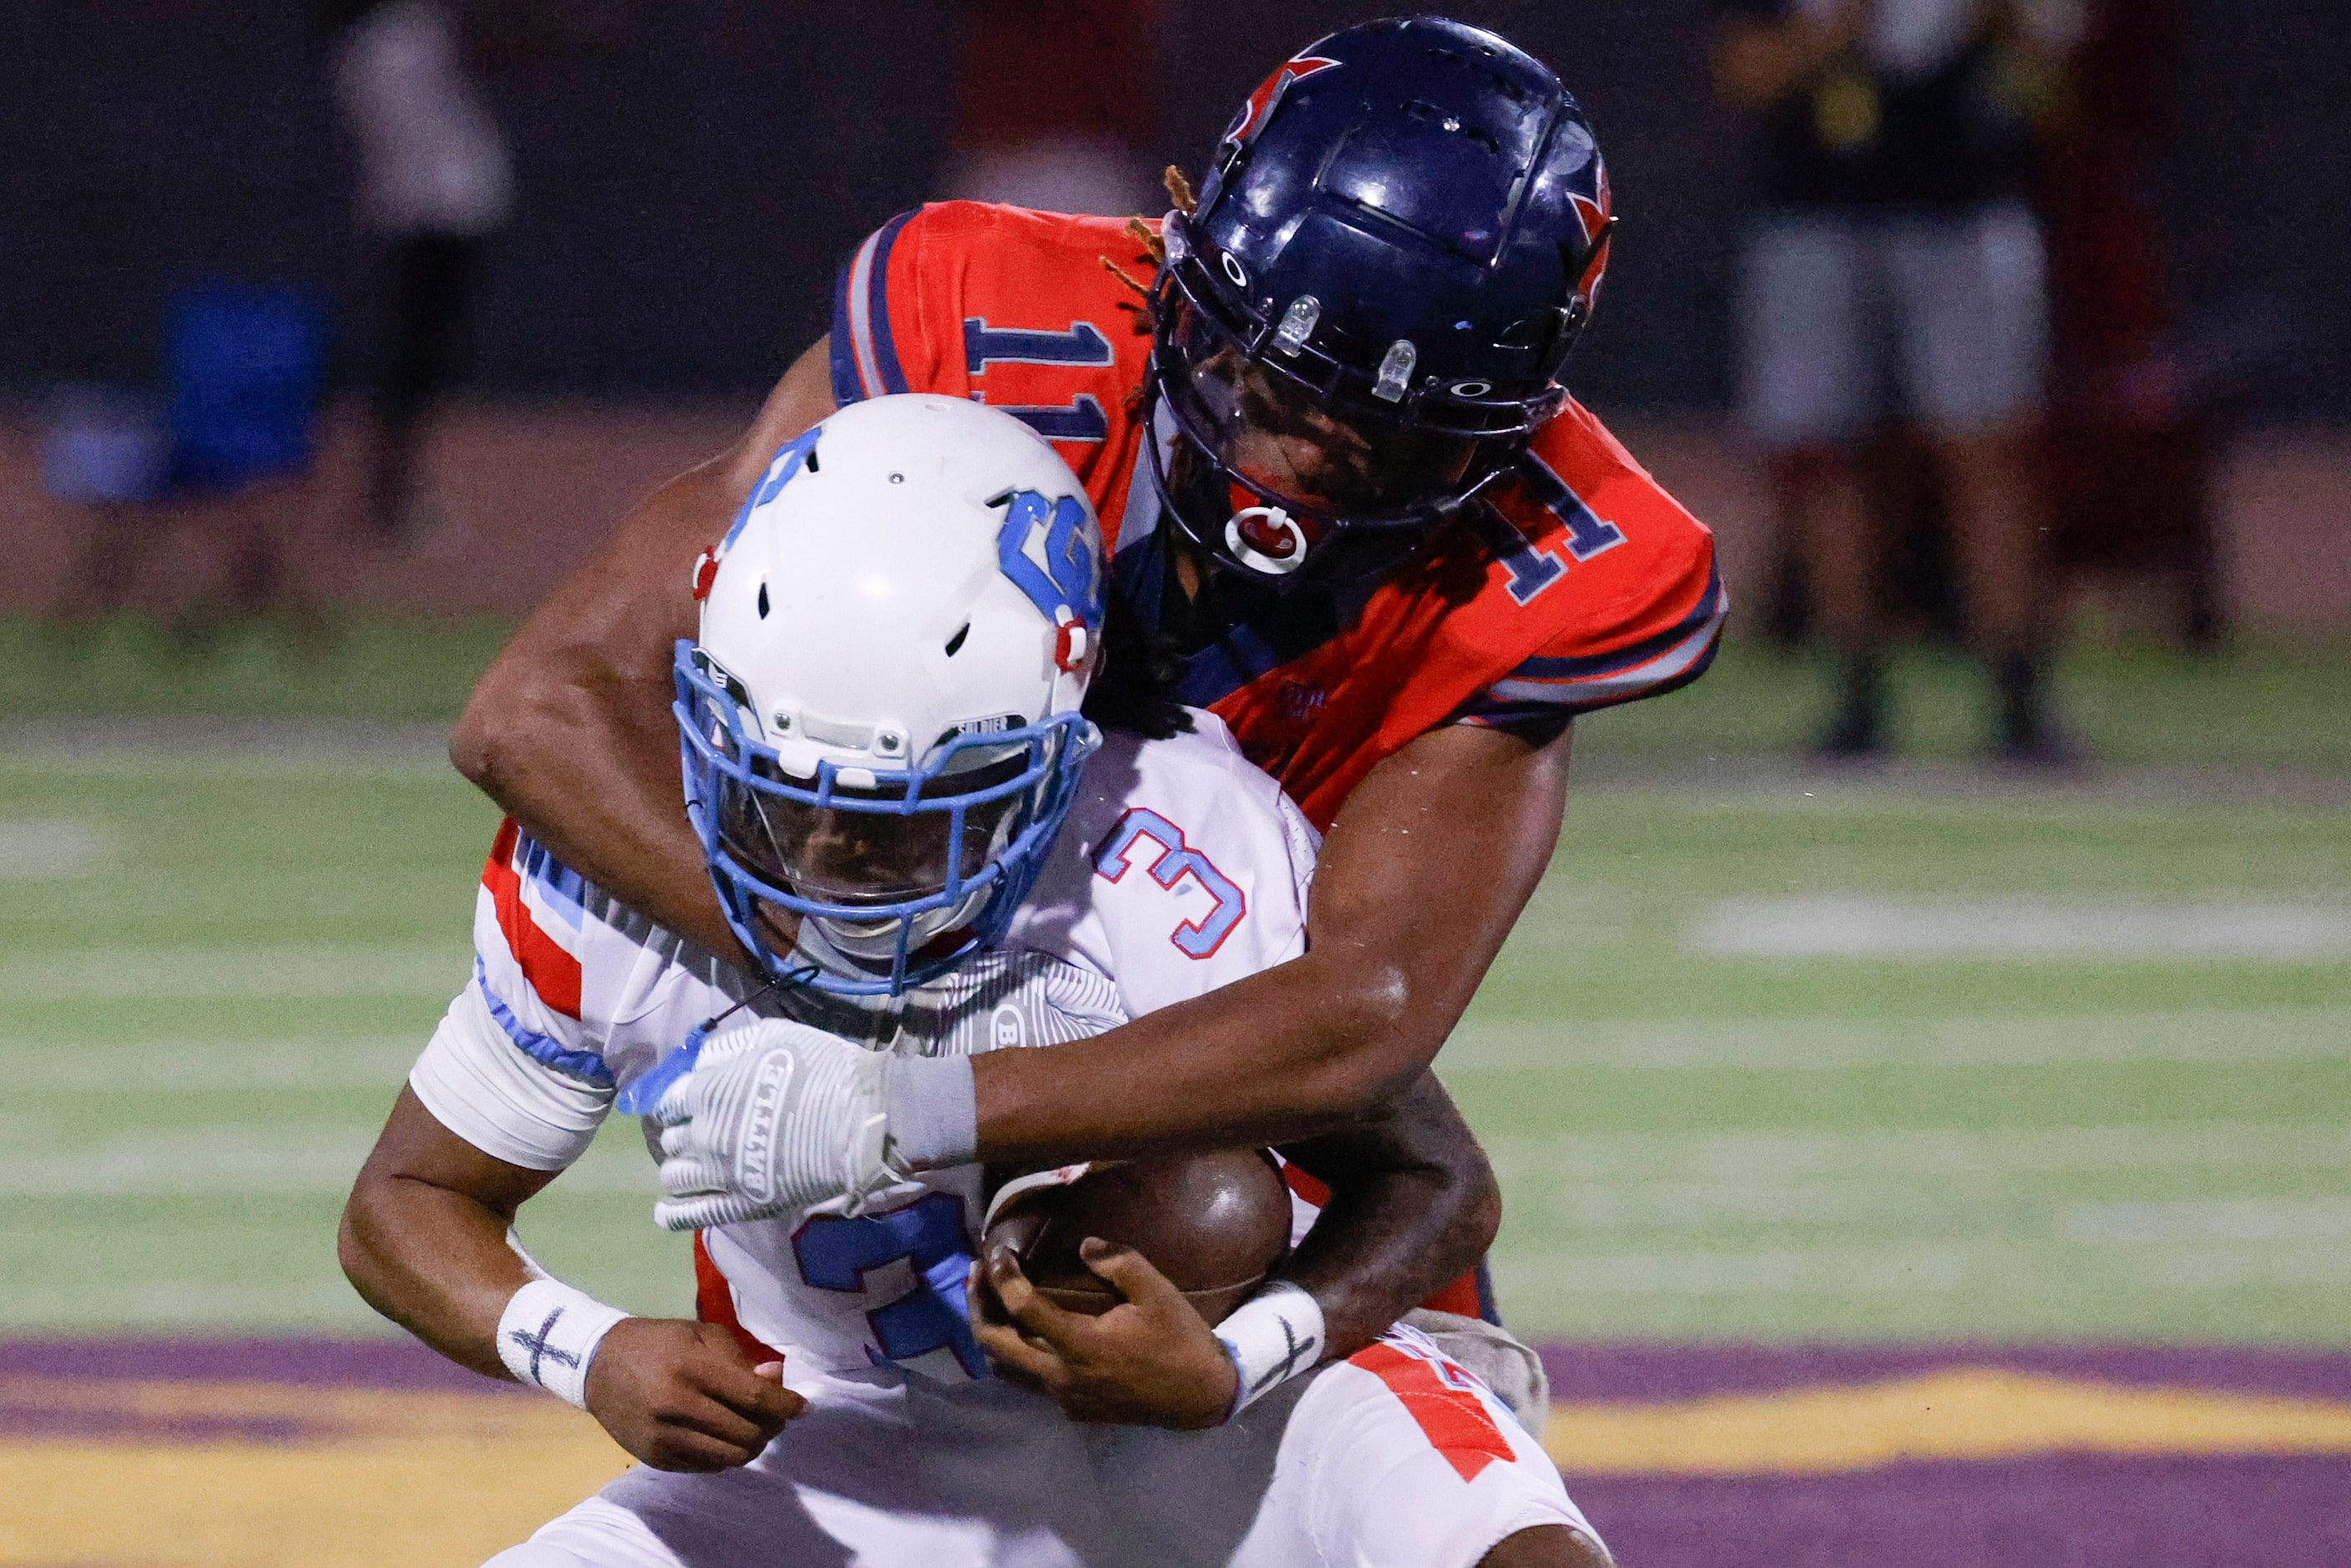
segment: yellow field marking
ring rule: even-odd
[[[292,1441],[0,1438],[0,1565],[102,1563],[125,1568],[471,1568],[600,1488],[631,1462],[590,1418],[549,1400],[484,1395],[314,1389],[236,1384],[149,1384],[100,1380],[0,1378],[0,1407],[110,1413],[137,1418],[289,1419],[302,1423],[303,1436]]]
[[[409,1391],[235,1382],[171,1381],[0,1375],[0,1411],[106,1417],[134,1430],[138,1421],[287,1421],[300,1424],[299,1440],[413,1438],[479,1441],[542,1436],[549,1425],[594,1424],[545,1399],[521,1396],[485,1383],[483,1393]],[[160,1439],[178,1448],[189,1440],[174,1435]]]
[[[0,1568],[98,1562],[118,1568],[471,1568],[620,1474],[629,1461],[590,1418],[548,1400],[486,1395],[22,1377],[0,1379],[0,1411],[125,1418],[123,1437],[0,1438]],[[1646,1405],[1582,1403],[1556,1406],[1544,1445],[1569,1474],[1728,1475],[1850,1472],[1903,1460],[1984,1460],[2059,1451],[2144,1455],[2351,1454],[2351,1402],[2141,1388],[1990,1369],[1963,1369],[1869,1385]],[[294,1422],[298,1432],[284,1441],[172,1436],[168,1424],[197,1419]]]
[[[1991,1369],[1963,1369],[1865,1385],[1653,1404],[1556,1403],[1543,1435],[1544,1448],[1570,1476],[1603,1474],[1754,1475],[1849,1472],[1907,1460],[1989,1460],[2064,1451],[2147,1456],[2351,1454],[2351,1402],[2238,1395],[2194,1389],[2146,1388]]]

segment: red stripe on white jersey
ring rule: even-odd
[[[743,1328],[734,1303],[731,1286],[708,1252],[699,1231],[693,1238],[693,1256],[696,1286],[695,1301],[697,1320],[726,1329],[755,1365],[786,1360],[783,1353],[765,1344]]]
[[[481,885],[491,894],[498,927],[527,983],[549,1009],[577,1021],[580,1017],[582,973],[579,960],[538,925],[524,896],[521,878],[513,862],[521,834],[518,824],[509,818],[502,824],[485,866]]]
[[[1373,1373],[1397,1396],[1427,1438],[1466,1482],[1473,1480],[1490,1462],[1513,1463],[1515,1452],[1474,1388],[1456,1380],[1468,1376],[1450,1365],[1384,1339],[1348,1358],[1348,1364]]]

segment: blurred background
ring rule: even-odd
[[[1572,367],[1575,391],[1719,537],[1738,625],[1706,681],[1583,727],[1567,835],[1545,884],[1442,1064],[1504,1176],[1509,1211],[1495,1270],[1507,1321],[1545,1347],[1558,1397],[1547,1441],[1626,1563],[2311,1563],[2351,1560],[2351,323],[2335,297],[2351,235],[2351,9],[2320,0],[1458,4],[1557,68],[1597,124],[1624,221],[1603,306]],[[506,632],[648,487],[731,441],[776,375],[827,323],[834,269],[874,225],[939,194],[1155,213],[1160,166],[1198,169],[1242,97],[1300,45],[1377,8],[1282,0],[889,0],[817,10],[754,0],[14,1],[0,27],[0,1564],[475,1563],[614,1473],[619,1456],[584,1420],[443,1369],[366,1312],[332,1261],[340,1200],[409,1063],[465,975],[473,886],[496,814],[445,766],[441,735]],[[1986,566],[1970,468],[1903,356],[1918,292],[1845,275],[1873,392],[1829,445],[1865,528],[1865,636],[1840,611],[1806,431],[1774,430],[1754,394],[1758,243],[1792,213],[1874,227],[1900,193],[1791,189],[1802,157],[1892,147],[1926,84],[1966,79],[2003,106],[1979,198],[2029,213],[2031,392],[2001,426],[2023,543]],[[636,1311],[688,1310],[684,1250],[647,1223],[652,1172],[623,1126],[526,1216],[534,1249],[571,1281]],[[1988,767],[2011,653],[2049,689],[2052,743]],[[1987,573],[2028,600],[2011,643],[1988,641]],[[1845,746],[1857,690],[1876,706],[1874,745]]]

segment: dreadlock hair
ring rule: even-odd
[[[1156,323],[1152,307],[1154,289],[1152,284],[1141,279],[1111,256],[1102,256],[1100,264],[1136,297],[1132,300],[1121,302],[1120,307],[1134,318],[1134,332],[1140,337],[1155,333]],[[1166,262],[1165,240],[1140,216],[1129,218],[1123,232],[1141,248],[1132,262],[1155,274]],[[1188,216],[1196,209],[1196,197],[1188,178],[1178,166],[1170,163],[1164,172],[1163,182],[1174,209]],[[1140,385],[1128,396],[1128,413],[1138,413],[1143,399]]]
[[[1154,636],[1121,594],[1113,591],[1108,596],[1101,663],[1081,707],[1085,716],[1102,728],[1124,730],[1153,739],[1165,739],[1193,730],[1190,714],[1173,693],[1178,667],[1173,645],[1165,639]]]
[[[1103,728],[1126,730],[1154,740],[1192,732],[1191,715],[1174,695],[1180,663],[1173,638],[1154,634],[1120,593],[1109,592],[1101,664],[1081,707],[1086,716]],[[1120,306],[1133,314],[1137,335],[1149,335],[1156,329],[1152,308],[1153,288],[1107,255],[1101,264],[1136,296]],[[1165,241],[1141,217],[1129,218],[1123,231],[1141,249],[1134,263],[1155,271],[1165,265]],[[1162,178],[1173,208],[1187,215],[1196,210],[1196,200],[1191,183],[1179,167],[1170,164]],[[1140,383],[1129,395],[1129,413],[1139,412],[1144,392]]]

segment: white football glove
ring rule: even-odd
[[[692,1069],[664,1093],[653,1113],[661,1126],[659,1178],[665,1196],[655,1204],[654,1218],[665,1229],[684,1231],[817,1209],[852,1217],[877,1203],[895,1202],[921,1190],[885,1157],[887,1121],[883,1097],[887,1057],[813,1028],[783,1019],[763,1019],[710,1037]]]

